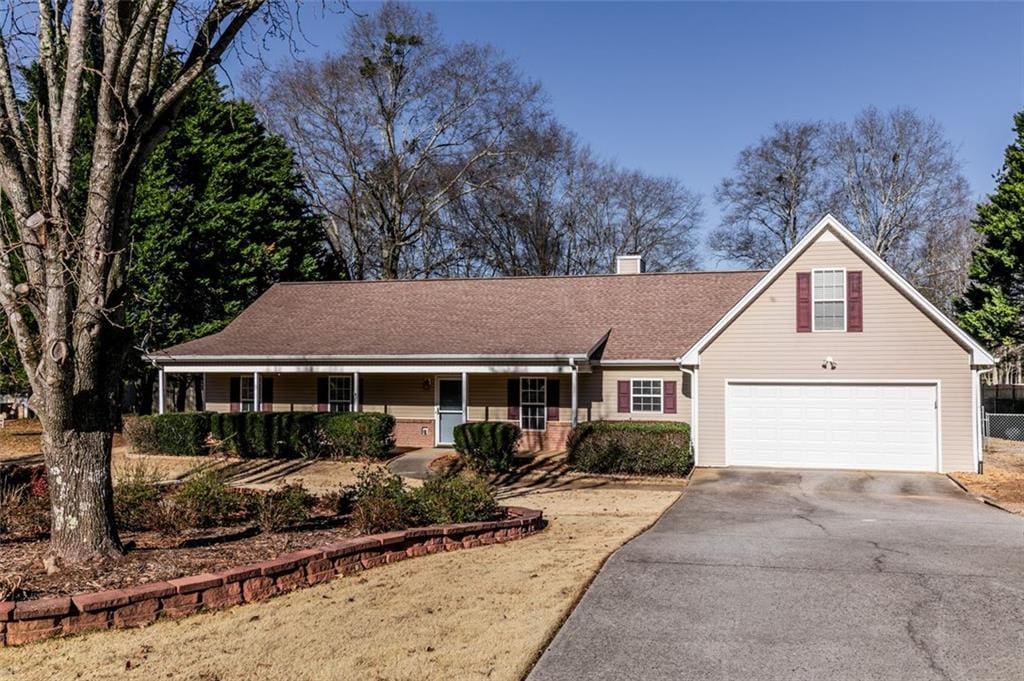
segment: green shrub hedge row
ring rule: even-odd
[[[247,458],[289,458],[331,456],[386,458],[394,445],[394,419],[391,415],[369,412],[331,413],[305,412],[184,412],[147,416],[125,418],[124,435],[136,452],[180,455],[204,455],[216,450]]]
[[[454,446],[469,467],[480,472],[503,472],[511,470],[522,432],[518,425],[508,422],[496,421],[492,422],[471,422],[456,426],[454,430]]]
[[[586,472],[608,474],[664,475],[682,476],[687,474],[693,466],[689,425],[684,423],[594,421],[580,424],[570,434],[567,441],[567,462],[573,469]]]

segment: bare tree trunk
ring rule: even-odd
[[[112,427],[100,427],[96,424],[89,428],[56,432],[44,428],[42,448],[49,475],[48,481],[52,520],[51,525],[50,552],[66,561],[77,562],[96,558],[117,557],[122,550],[113,515],[113,492],[111,470]]]

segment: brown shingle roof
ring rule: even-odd
[[[222,357],[404,355],[586,355],[608,333],[601,359],[672,359],[680,356],[757,282],[763,271],[616,275],[278,284],[272,287],[221,332],[173,347],[153,355]]]

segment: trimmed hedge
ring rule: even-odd
[[[383,459],[388,457],[395,444],[394,432],[395,426],[395,418],[389,414],[373,412],[350,412],[336,414],[324,415],[324,430],[326,437],[337,456],[356,457],[366,457],[376,459]]]
[[[687,423],[660,422],[595,421],[582,423],[572,430],[567,441],[567,462],[574,469],[585,472],[608,474],[660,475],[684,476],[694,466],[690,443],[690,429]]]
[[[475,470],[485,472],[504,472],[512,469],[522,431],[517,424],[499,421],[491,422],[471,422],[456,426],[454,430],[454,445],[456,450],[463,458],[469,467]]]
[[[245,458],[290,458],[330,456],[364,457],[380,459],[387,457],[394,444],[394,419],[391,415],[368,412],[339,413],[297,412],[185,412],[125,418],[124,434],[136,452],[184,455],[202,455],[210,453],[211,445],[208,436],[212,435],[214,449]]]
[[[211,428],[211,412],[176,412],[149,416],[131,417],[125,418],[124,433],[135,451],[143,453],[156,453],[187,456],[207,454],[206,440]]]

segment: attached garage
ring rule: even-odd
[[[890,384],[755,382],[729,382],[726,391],[726,464],[748,466],[921,471],[939,471],[938,430],[938,396],[936,384]]]
[[[702,337],[678,359],[697,393],[691,401],[696,463],[700,466],[741,466],[939,472],[978,470],[981,465],[979,375],[994,363],[992,355],[830,215],[812,230]]]

